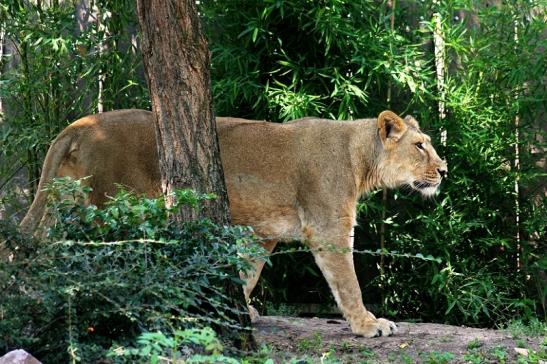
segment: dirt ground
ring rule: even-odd
[[[296,356],[311,358],[313,362],[321,363],[328,362],[328,358],[344,363],[501,363],[512,363],[517,361],[517,357],[527,353],[522,347],[538,351],[539,346],[544,338],[531,338],[527,337],[513,338],[509,331],[470,328],[436,324],[398,322],[399,331],[395,336],[369,339],[355,336],[351,332],[348,324],[342,319],[303,318],[272,316],[259,317],[255,325],[255,337],[260,344],[266,344],[277,353],[277,361],[282,362],[286,359]],[[534,362],[547,364],[547,361],[539,360]]]

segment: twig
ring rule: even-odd
[[[12,173],[9,176],[0,186],[0,190],[2,190],[15,175],[24,167],[27,161],[23,162],[25,163],[21,163],[21,165]]]

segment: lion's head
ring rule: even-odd
[[[443,177],[447,176],[447,165],[438,155],[431,143],[431,138],[420,130],[418,123],[412,116],[408,116],[403,119],[391,111],[385,111],[379,114],[377,124],[379,138],[382,146],[378,166],[382,182],[387,187],[392,188],[407,185],[426,196],[434,195]]]

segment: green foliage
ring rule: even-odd
[[[34,2],[14,0],[5,0],[0,4],[0,31],[5,37],[6,45],[13,45],[11,52],[0,59],[0,95],[5,113],[0,117],[0,193],[15,188],[18,181],[12,179],[23,170],[27,170],[27,182],[32,196],[36,189],[43,159],[49,143],[67,124],[82,116],[96,112],[100,106],[105,110],[136,107],[146,108],[149,104],[148,94],[142,73],[141,56],[137,51],[135,27],[136,23],[133,1],[125,0],[119,1],[103,0],[95,2],[95,7],[77,10],[74,2]],[[12,214],[17,207],[17,199],[14,195],[0,210],[6,210]]]
[[[51,208],[50,217],[52,223],[48,230],[48,237],[52,240],[60,239],[82,241],[114,241],[138,239],[161,239],[165,240],[174,239],[189,239],[197,228],[193,227],[194,222],[173,225],[169,216],[182,205],[199,208],[203,202],[213,199],[214,195],[206,194],[199,195],[190,190],[179,190],[175,192],[175,202],[172,206],[166,207],[164,198],[151,199],[133,194],[122,189],[105,204],[105,208],[101,209],[94,205],[83,205],[87,195],[91,191],[90,187],[82,185],[82,180],[74,181],[69,178],[56,178],[46,189],[48,193],[48,203]],[[210,221],[198,221],[198,225],[204,225],[199,229],[211,228],[213,234],[216,227]],[[244,233],[245,229],[241,227],[234,227],[233,232]],[[229,235],[232,231],[228,230],[224,232]],[[186,228],[188,232],[183,233]]]
[[[515,339],[523,336],[540,337],[547,337],[547,322],[540,320],[536,318],[532,318],[527,322],[521,319],[517,319],[510,322],[505,326],[505,329],[508,330]]]
[[[246,330],[236,318],[247,313],[237,299],[225,290],[226,282],[231,281],[241,284],[238,273],[249,269],[248,261],[241,256],[258,259],[264,254],[261,247],[255,244],[249,230],[242,227],[220,227],[207,220],[171,224],[168,214],[181,205],[198,207],[200,202],[212,197],[199,195],[187,190],[177,191],[175,206],[165,207],[164,198],[148,199],[121,191],[101,210],[92,205],[82,206],[76,203],[88,190],[75,181],[60,179],[51,184],[50,207],[55,222],[45,242],[26,242],[13,235],[4,242],[10,254],[15,255],[12,261],[1,260],[0,309],[5,319],[0,320],[0,352],[16,347],[24,347],[46,362],[61,362],[72,361],[96,362],[114,342],[130,346],[141,333],[157,331],[174,334],[174,340],[186,339],[184,328],[200,328],[210,326],[227,333],[236,330]],[[207,349],[215,350],[212,340]]]
[[[474,339],[468,342],[467,348],[468,350],[472,350],[480,348],[484,344],[478,339]]]
[[[492,348],[491,352],[494,357],[497,361],[498,363],[503,364],[507,362],[507,356],[508,356],[507,352],[505,348],[501,346],[495,346],[497,347]]]
[[[528,355],[523,355],[518,353],[516,358],[512,359],[510,354],[516,348],[510,347],[497,346],[489,348],[481,348],[481,346],[469,346],[467,351],[462,358],[468,363],[474,364],[493,363],[497,363],[501,364],[508,363],[531,364],[540,364],[543,360],[547,359],[547,346],[541,343],[538,351],[531,348],[524,349],[528,345],[521,345],[517,344],[517,348],[523,349]]]
[[[108,357],[122,359],[122,362],[141,363],[149,363],[154,364],[165,361],[167,359],[174,363],[182,360],[186,363],[216,363],[239,364],[239,360],[222,355],[223,346],[217,337],[215,332],[210,328],[195,329],[177,330],[171,336],[167,336],[160,332],[142,334],[137,340],[138,348],[133,348],[115,347],[108,355]]]
[[[320,332],[316,332],[311,336],[300,339],[297,343],[297,347],[299,351],[309,353],[316,353],[320,351],[323,345],[323,341]]]
[[[239,1],[203,1],[204,20],[211,44],[213,67],[212,71],[215,105],[218,114],[244,116],[278,121],[310,116],[321,116],[339,119],[372,116],[380,112],[385,102],[385,92],[389,83],[398,86],[397,92],[409,96],[410,102],[404,101],[405,108],[411,108],[428,94],[427,84],[431,83],[433,74],[421,48],[414,37],[392,32],[386,25],[387,8],[369,0],[339,0],[326,3],[311,3],[307,0],[261,1],[249,1],[243,9]]]
[[[451,362],[455,355],[449,352],[431,352],[424,355],[422,355],[424,364],[447,364]]]
[[[531,12],[534,2],[503,5],[497,8],[467,8],[476,13],[480,22],[480,29],[456,24],[450,17],[457,3],[447,2],[441,9],[443,17],[442,34],[447,40],[447,53],[460,69],[449,73],[446,96],[447,118],[439,121],[438,126],[448,132],[447,146],[438,148],[448,160],[450,176],[435,204],[422,205],[422,212],[417,212],[415,201],[397,192],[394,196],[402,198],[389,205],[386,216],[394,221],[389,227],[389,241],[405,250],[424,252],[443,259],[443,265],[418,268],[419,274],[409,266],[411,262],[392,262],[384,274],[396,276],[392,282],[410,282],[404,290],[409,291],[425,284],[430,288],[428,294],[420,298],[408,296],[404,300],[434,303],[420,307],[422,312],[438,312],[448,322],[486,325],[523,315],[529,318],[546,300],[540,272],[545,240],[543,224],[546,218],[543,200],[532,191],[540,185],[541,171],[536,167],[537,156],[524,152],[538,142],[530,133],[538,133],[536,119],[545,101],[544,87],[534,81],[544,72],[545,62],[537,58],[542,42],[538,32],[543,21],[541,17],[522,17]],[[519,121],[520,169],[515,168],[516,117]],[[415,278],[405,275],[404,279],[392,269],[412,273]],[[515,183],[519,184],[519,192],[515,193]],[[421,281],[421,277],[429,277],[430,281]],[[515,31],[520,39],[515,42]]]

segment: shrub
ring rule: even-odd
[[[176,330],[172,336],[167,336],[160,332],[142,334],[138,339],[138,347],[117,347],[108,353],[109,357],[120,360],[141,363],[158,363],[161,357],[165,361],[174,363],[183,361],[189,363],[218,363],[237,364],[241,362],[236,359],[222,355],[223,346],[212,329],[208,328],[202,328],[196,329]]]
[[[122,190],[106,204],[104,209],[80,205],[76,202],[89,191],[78,182],[61,179],[53,182],[50,188],[50,210],[55,222],[48,231],[46,242],[28,241],[14,235],[7,237],[6,246],[15,259],[0,262],[0,271],[5,279],[0,280],[0,310],[4,319],[0,321],[0,351],[22,346],[46,362],[66,362],[69,358],[86,362],[96,361],[114,343],[132,345],[141,333],[152,331],[171,333],[181,329],[211,326],[222,331],[245,330],[235,318],[247,312],[223,290],[224,282],[231,279],[241,283],[237,272],[249,269],[248,261],[240,256],[259,258],[264,252],[254,241],[249,229],[244,227],[220,227],[207,220],[191,221],[180,224],[170,224],[169,213],[182,204],[198,207],[201,201],[212,198],[186,190],[177,191],[175,205],[166,208],[164,198],[152,199],[136,196]]]

